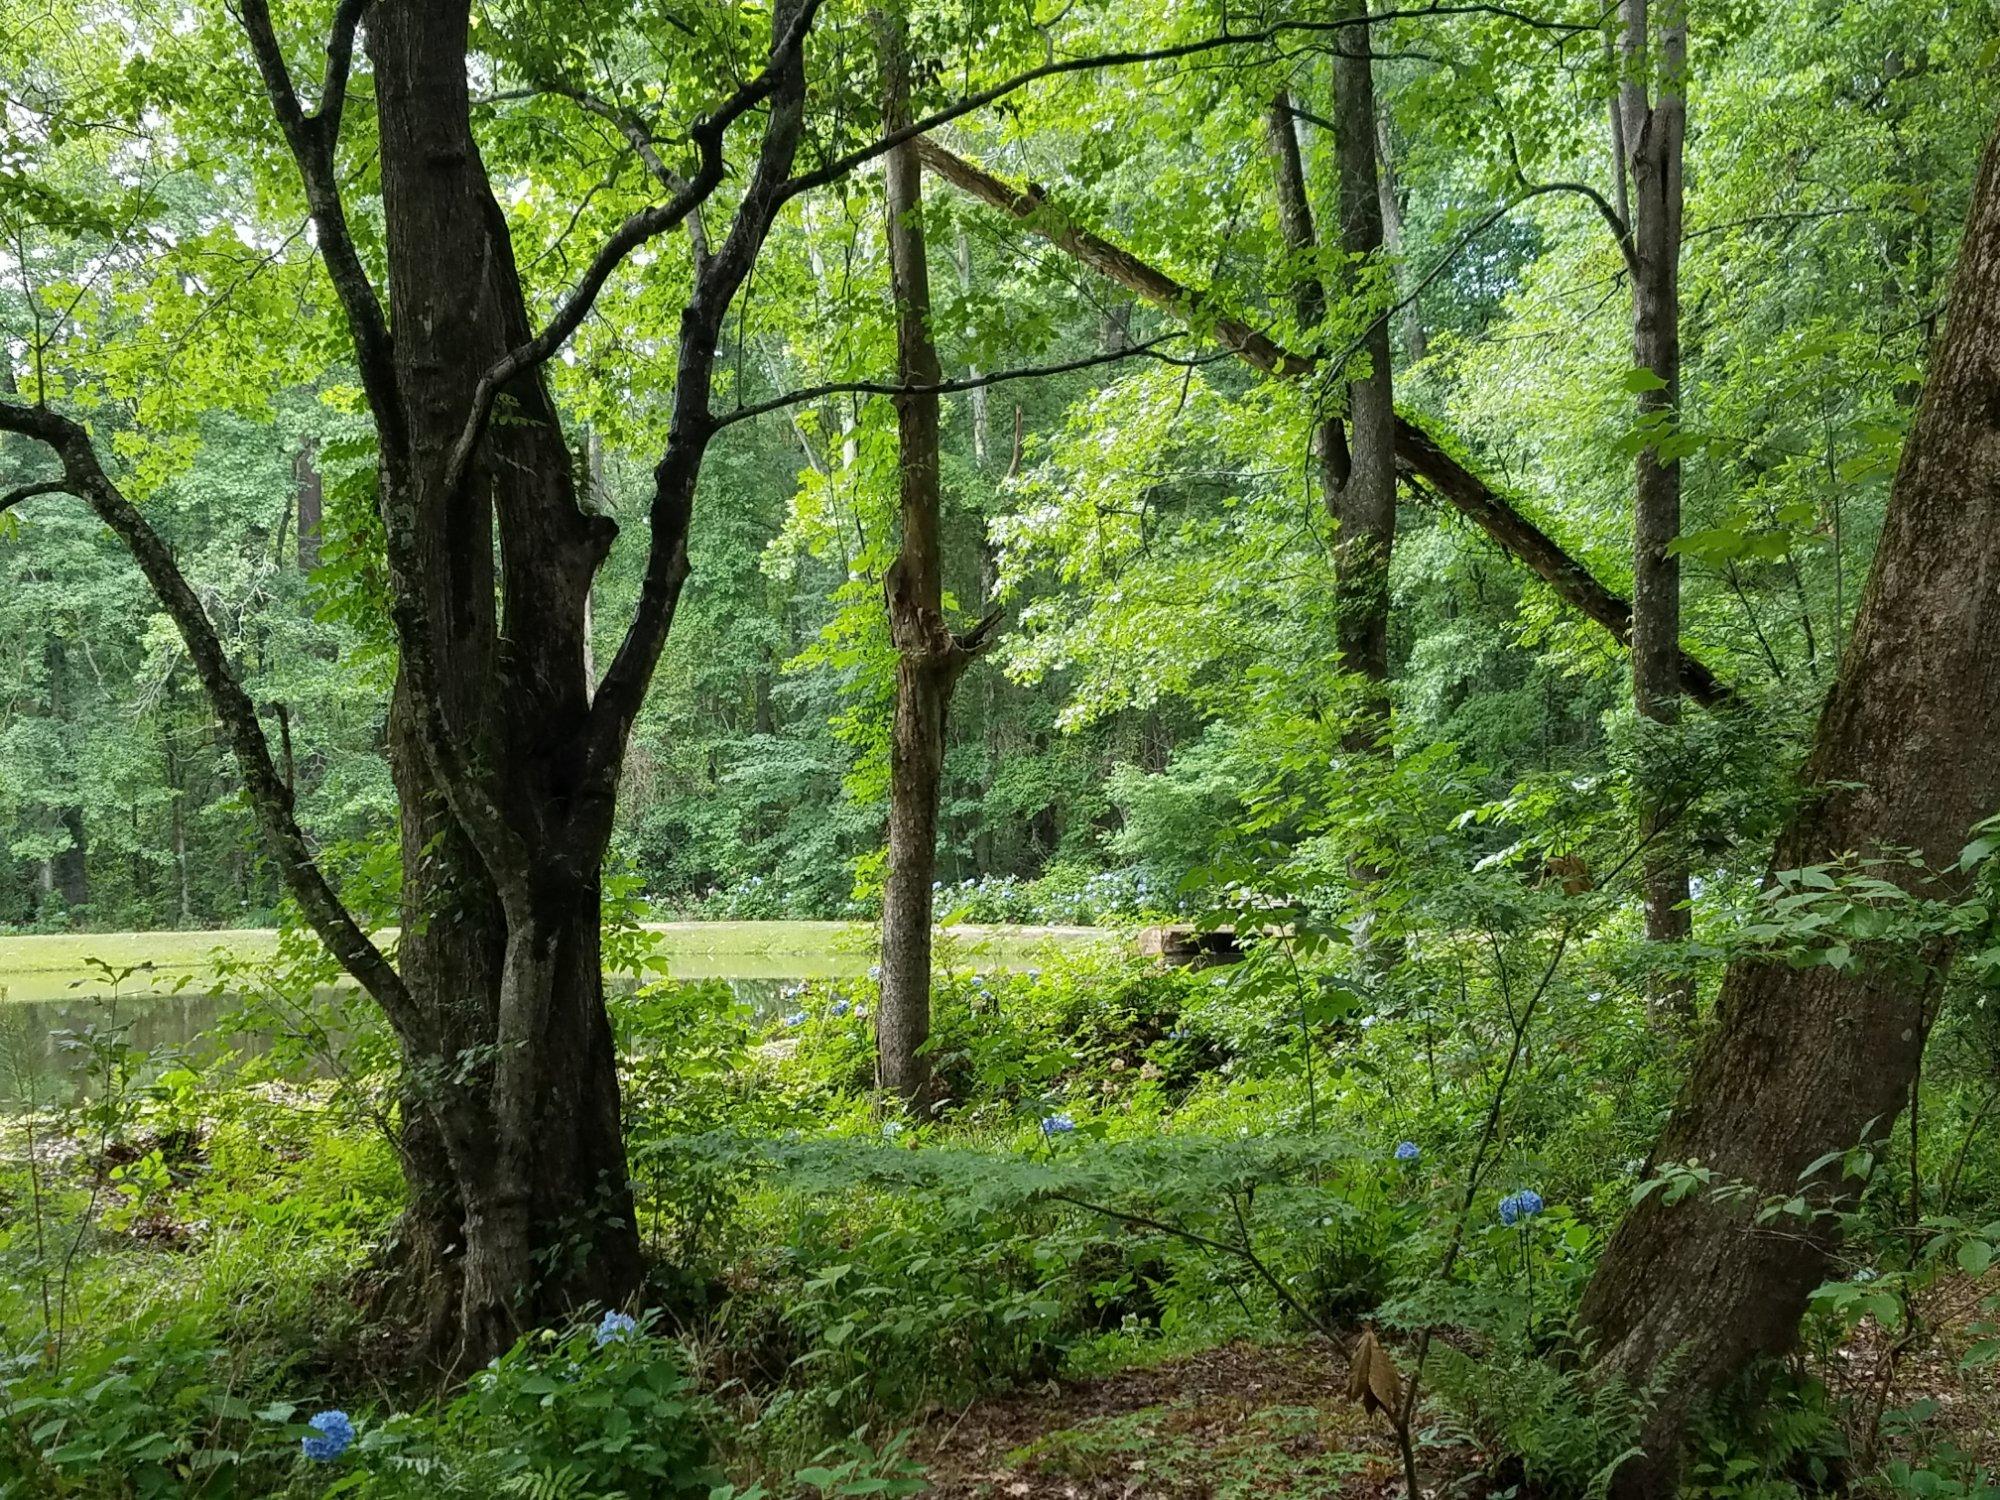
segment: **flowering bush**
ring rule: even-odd
[[[355,1439],[355,1427],[346,1412],[336,1409],[316,1413],[306,1424],[313,1429],[312,1434],[301,1439],[301,1449],[306,1458],[319,1462],[329,1462],[339,1458]]]

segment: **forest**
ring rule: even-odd
[[[274,1496],[1038,1500],[1778,1500],[1815,1495],[2000,1500],[2000,6],[1974,0],[0,0],[0,1499]]]

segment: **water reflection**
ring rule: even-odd
[[[148,1054],[159,1067],[179,1059],[197,1067],[227,1050],[255,1056],[270,1049],[270,1037],[256,1033],[216,1034],[219,1025],[242,1005],[241,996],[189,989],[173,992],[77,993],[61,999],[14,1000],[0,1006],[0,1105],[30,1098],[46,1103],[73,1096],[89,1066],[87,1051],[76,1043],[77,1035],[94,1026],[101,1032],[121,1029],[124,1043]],[[673,978],[684,980],[720,978],[761,1017],[776,1013],[785,987],[807,977],[837,977],[860,972],[865,963],[784,963],[778,954],[768,962],[734,960],[731,967],[772,970],[768,973],[704,974],[699,964],[675,963]],[[825,971],[802,975],[805,968]]]

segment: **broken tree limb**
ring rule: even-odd
[[[1399,463],[1483,531],[1581,613],[1606,628],[1622,645],[1630,645],[1632,612],[1630,603],[1604,586],[1584,565],[1441,447],[1427,431],[1399,414],[1396,426],[1396,452]],[[1678,664],[1680,685],[1688,697],[1707,708],[1717,708],[1731,696],[1731,689],[1715,677],[1708,667],[1681,647]]]
[[[1258,328],[1218,307],[1207,293],[1182,282],[1070,220],[1036,188],[1022,189],[996,176],[921,136],[915,144],[925,169],[1021,223],[1091,269],[1186,322],[1192,330],[1216,340],[1254,368],[1280,378],[1295,379],[1312,373],[1318,356],[1287,349]],[[1609,631],[1623,646],[1630,644],[1631,606],[1490,486],[1456,459],[1422,426],[1398,413],[1395,426],[1395,451],[1399,466],[1477,526],[1577,610]],[[1683,648],[1678,655],[1681,686],[1690,698],[1712,709],[1728,699],[1732,691]]]

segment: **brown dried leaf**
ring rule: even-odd
[[[1393,1362],[1372,1329],[1364,1329],[1356,1341],[1351,1356],[1347,1396],[1369,1412],[1379,1412],[1394,1420],[1400,1412],[1401,1396],[1400,1378]]]

